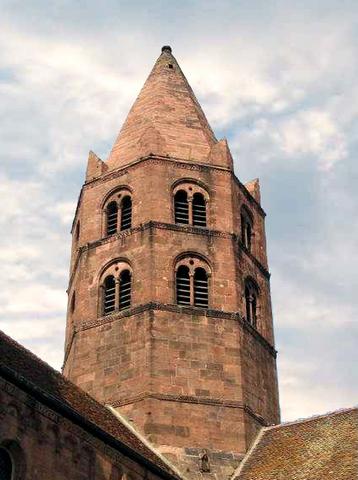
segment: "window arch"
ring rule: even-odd
[[[248,278],[245,282],[245,310],[246,320],[255,328],[257,327],[258,315],[258,303],[259,291],[257,286],[255,282]]]
[[[105,269],[100,278],[100,285],[99,300],[100,302],[99,315],[109,315],[121,310],[131,307],[132,287],[132,272],[130,266],[124,261],[118,260],[113,262]]]
[[[11,457],[9,453],[5,448],[1,447],[0,448],[0,480],[12,480],[13,476],[13,462]]]
[[[177,305],[194,306],[202,308],[208,308],[209,304],[209,285],[210,269],[205,261],[198,257],[192,256],[184,257],[177,263],[175,275],[176,301]]]
[[[205,189],[193,181],[182,181],[173,189],[174,207],[174,220],[176,224],[189,225],[206,228],[207,224],[207,206],[209,199],[209,195]]]
[[[241,241],[243,245],[247,248],[247,250],[251,252],[252,247],[253,227],[253,220],[251,212],[250,212],[245,205],[241,209],[240,219],[241,225]]]
[[[131,193],[126,186],[126,188],[120,188],[108,195],[103,206],[104,210],[104,235],[107,236],[112,235],[120,231],[126,230],[132,227],[132,200]]]

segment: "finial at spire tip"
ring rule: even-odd
[[[172,53],[172,50],[170,46],[166,45],[164,46],[163,46],[161,50],[164,54],[164,52]]]

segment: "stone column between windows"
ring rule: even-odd
[[[104,315],[104,286],[102,283],[99,288],[99,293],[98,312],[98,317],[100,317]]]
[[[115,311],[118,311],[119,309],[120,290],[120,282],[119,278],[115,278]]]
[[[193,306],[194,304],[194,273],[190,271],[189,273],[190,287],[190,305]]]
[[[121,204],[119,201],[117,204],[117,231],[118,233],[121,229],[121,225],[122,209]]]
[[[191,196],[189,197],[188,195],[188,215],[189,225],[193,225],[193,197]]]

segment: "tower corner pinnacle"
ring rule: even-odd
[[[107,169],[108,168],[106,164],[91,150],[89,151],[88,160],[86,174],[86,181],[88,181],[98,177],[102,175]]]

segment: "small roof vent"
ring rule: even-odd
[[[172,53],[172,50],[170,46],[166,45],[162,47],[161,51],[164,53],[164,52],[171,53]]]

